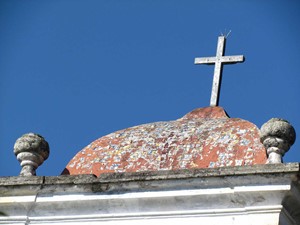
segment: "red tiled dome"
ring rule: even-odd
[[[76,154],[74,158],[69,162],[63,173],[72,175],[79,174],[94,174],[98,176],[103,173],[172,170],[196,168],[248,165],[259,164],[265,164],[267,159],[264,147],[260,142],[259,131],[255,125],[245,120],[234,118],[229,118],[221,107],[208,107],[194,110],[178,120],[165,122],[158,122],[141,125],[129,128],[115,132],[100,138],[92,143]]]

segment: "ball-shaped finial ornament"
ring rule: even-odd
[[[35,176],[36,174],[36,169],[48,158],[49,154],[49,146],[47,141],[41,136],[37,134],[32,133],[28,133],[17,139],[15,144],[14,147],[14,152],[19,162],[22,167],[22,169],[20,173],[21,176]]]
[[[282,158],[284,155],[294,143],[296,137],[296,133],[292,125],[287,121],[283,119],[276,118],[272,118],[262,126],[260,131],[261,131],[260,139],[267,151],[268,156],[268,160],[267,163],[282,163]]]

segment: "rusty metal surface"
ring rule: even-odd
[[[245,120],[227,117],[223,109],[219,107],[208,107],[195,110],[179,119],[174,121],[150,123],[121,130],[102,137],[92,143],[76,154],[76,155],[68,164],[63,173],[72,175],[79,174],[94,174],[98,176],[103,173],[112,172],[129,172],[148,171],[171,170],[198,168],[213,168],[227,166],[235,166],[263,164],[267,161],[265,150],[259,139],[259,130],[255,125]]]

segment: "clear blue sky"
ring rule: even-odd
[[[300,106],[299,97],[300,71],[300,0],[245,1],[231,0],[226,1],[210,0],[83,0],[29,0],[25,1],[1,0],[0,6],[0,176],[18,175],[20,166],[13,153],[13,146],[16,139],[25,133],[32,132],[41,134],[49,142],[51,150],[50,157],[37,171],[38,175],[59,175],[71,158],[80,150],[94,140],[111,132],[135,125],[158,121],[174,120],[196,108],[209,106],[213,72],[213,66],[193,65],[194,57],[215,56],[217,39],[221,32],[232,31],[227,40],[226,55],[245,54],[246,62],[239,64],[224,66],[220,103],[231,117],[243,118],[252,122],[259,127],[272,117],[280,117],[289,120],[300,134]],[[284,158],[286,162],[300,162],[300,140],[298,139]]]

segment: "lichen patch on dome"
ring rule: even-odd
[[[82,150],[70,161],[63,174],[94,174],[98,176],[103,173],[171,170],[199,168],[261,164],[266,163],[266,155],[264,147],[260,142],[259,132],[257,127],[253,124],[242,119],[228,118],[223,109],[219,107],[209,107],[205,108],[197,109],[177,120],[165,122],[158,122],[136,126],[115,132],[100,138],[89,145]]]

